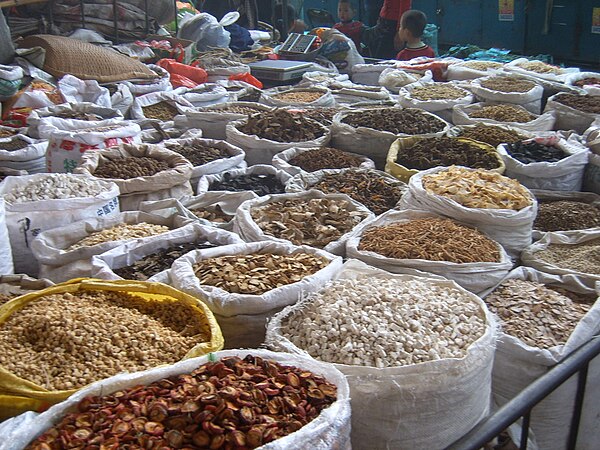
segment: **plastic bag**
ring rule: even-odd
[[[206,107],[227,102],[229,101],[229,94],[225,88],[213,83],[204,83],[191,89],[187,89],[181,94],[183,98],[190,102],[195,107]]]
[[[236,350],[222,351],[205,356],[184,361],[171,365],[132,374],[122,374],[97,382],[44,413],[34,418],[30,416],[24,417],[20,422],[9,435],[0,434],[0,440],[7,443],[3,448],[0,442],[0,450],[20,450],[48,428],[69,411],[86,396],[105,395],[126,388],[150,383],[179,374],[191,372],[201,365],[208,362],[231,356],[243,358],[250,355],[272,360],[284,365],[298,367],[322,376],[337,387],[337,401],[321,412],[319,416],[296,432],[260,447],[269,450],[302,450],[308,448],[312,450],[333,450],[350,448],[350,404],[348,383],[341,373],[330,365],[317,362],[309,358],[283,353],[277,353],[265,350],[255,349],[251,350]]]
[[[557,119],[553,129],[560,130],[573,130],[579,134],[583,134],[594,122],[596,120],[600,119],[600,114],[596,113],[582,111],[563,104],[557,101],[556,98],[560,93],[549,97],[544,110],[547,113],[553,113]]]
[[[178,38],[194,41],[198,52],[205,52],[217,48],[225,48],[229,47],[230,41],[230,34],[218,21],[215,17],[207,13],[202,13],[195,15],[187,15],[181,23],[177,35]]]
[[[106,280],[118,280],[123,279],[113,271],[125,267],[126,267],[145,257],[177,245],[197,242],[202,243],[207,242],[216,246],[242,243],[243,241],[236,234],[198,223],[191,223],[166,233],[142,239],[130,240],[126,242],[122,241],[111,249],[97,254],[91,258],[91,277]],[[147,281],[160,282],[171,285],[168,275],[169,268],[150,277]]]
[[[191,80],[197,84],[206,83],[208,76],[206,71],[201,68],[195,67],[175,61],[174,59],[167,59],[165,58],[160,60],[156,63],[158,66],[163,68],[170,73],[171,77],[175,74],[183,76]]]
[[[116,239],[111,241],[70,249],[70,246],[75,244],[94,233],[109,229],[122,224],[138,224],[142,222],[166,226],[170,229],[174,230],[188,223],[189,219],[178,216],[173,216],[166,218],[138,211],[130,211],[117,214],[110,217],[88,218],[57,228],[41,232],[31,244],[31,251],[40,266],[39,277],[48,279],[57,284],[74,278],[87,277],[91,276],[92,265],[91,260],[94,255],[101,254],[128,241],[135,240],[145,241],[147,238]],[[165,236],[168,232],[160,235]]]
[[[341,73],[350,73],[353,67],[359,64],[364,64],[364,59],[360,54],[352,40],[336,29],[327,29],[320,34],[322,43],[318,50],[318,55],[326,58],[332,62]]]
[[[0,149],[0,167],[3,168],[17,170],[24,170],[30,173],[40,173],[46,171],[46,153],[48,145],[48,140],[36,140],[24,135],[19,134],[10,138],[0,138],[0,143],[17,139],[21,140],[29,144],[25,147],[17,150],[6,150]]]
[[[517,211],[509,209],[468,208],[447,197],[427,192],[422,183],[423,177],[448,169],[444,167],[439,167],[419,172],[412,176],[408,184],[408,191],[401,199],[399,205],[402,208],[428,211],[448,217],[474,227],[503,246],[511,257],[518,257],[521,251],[531,244],[533,223],[537,214],[537,202],[531,193],[532,204]]]
[[[22,81],[23,75],[23,70],[18,66],[8,66],[0,64],[0,101],[8,100],[12,96],[17,93]]]
[[[579,285],[584,286],[590,289],[594,289],[597,282],[600,281],[600,275],[580,272],[570,269],[561,267],[545,261],[539,258],[536,253],[547,248],[550,244],[567,245],[572,245],[579,244],[600,238],[600,230],[596,229],[589,229],[587,230],[582,230],[555,232],[548,232],[538,241],[526,248],[521,255],[522,264],[548,274],[558,275],[563,277],[568,276],[570,280],[575,280]]]
[[[478,293],[493,286],[506,276],[513,266],[511,259],[503,248],[497,244],[500,255],[500,261],[496,262],[474,263],[455,263],[447,261],[442,261],[415,259],[403,259],[389,258],[372,251],[359,250],[359,246],[362,236],[368,229],[425,218],[440,218],[441,216],[429,212],[414,210],[406,210],[396,211],[392,210],[373,219],[363,222],[351,233],[346,242],[347,258],[355,258],[375,267],[394,273],[401,273],[406,267],[432,273],[454,281],[464,288],[474,293]]]
[[[503,64],[497,63],[498,67],[496,68],[491,67],[485,70],[479,70],[468,66],[469,62],[461,62],[449,65],[447,71],[446,76],[448,81],[459,81],[472,80],[496,74],[501,72]],[[492,61],[484,61],[487,62],[494,62]]]
[[[429,70],[423,77],[419,74],[410,72],[402,69],[398,69],[391,67],[392,68],[387,68],[381,72],[378,80],[378,84],[386,88],[397,95],[401,88],[416,82],[418,81],[425,82],[432,81],[433,74]]]
[[[600,332],[600,302],[596,301],[594,305],[579,322],[565,344],[545,349],[528,345],[518,338],[502,332],[499,333],[493,372],[493,391],[494,399],[499,405],[503,405],[579,347]],[[572,377],[545,398],[532,410],[530,426],[539,449],[568,449],[568,439],[577,388],[577,377]],[[590,450],[596,447],[600,439],[600,429],[597,425],[598,415],[597,405],[600,401],[600,361],[594,360],[588,369],[585,396],[576,448]],[[547,274],[528,267],[517,267],[505,279],[513,279],[526,280],[583,294],[598,294],[598,290],[583,286],[577,280],[568,275],[563,276]],[[490,290],[482,295],[484,299],[494,289]]]
[[[119,199],[122,211],[137,211],[141,202],[166,198],[180,198],[192,194],[192,189],[189,182],[193,168],[191,164],[183,156],[155,145],[147,144],[141,144],[133,145],[125,144],[119,146],[92,152],[86,152],[82,157],[81,164],[75,169],[75,173],[83,174],[93,177],[94,172],[101,163],[106,160],[112,160],[130,156],[139,157],[148,157],[167,162],[170,167],[150,176],[137,177],[128,179],[107,179],[115,182],[119,188],[120,194]]]
[[[298,166],[292,166],[289,162],[294,158],[302,153],[317,149],[318,147],[313,148],[292,148],[276,154],[272,160],[272,164],[274,167],[287,173],[292,177],[301,173],[304,174],[309,174]],[[373,161],[365,156],[352,153],[348,153],[354,156],[359,157],[361,161],[359,168],[370,169],[374,169],[375,165]]]
[[[310,190],[302,192],[271,195],[261,197],[247,201],[240,205],[234,218],[233,229],[241,238],[247,242],[268,241],[284,243],[292,243],[285,239],[276,237],[264,232],[256,223],[251,214],[252,209],[263,206],[273,202],[291,200],[329,199],[333,200],[350,202],[347,211],[359,211],[367,214],[360,224],[375,217],[373,213],[364,206],[344,194],[326,194],[317,190]],[[322,248],[324,251],[344,257],[346,252],[346,242],[352,234],[352,229],[336,239],[332,241]]]
[[[329,142],[331,138],[331,133],[330,129],[322,125],[323,135],[315,139],[299,142],[278,142],[267,139],[260,138],[255,135],[248,135],[238,130],[238,128],[246,123],[248,118],[227,123],[226,129],[226,140],[232,144],[243,149],[246,153],[246,161],[250,166],[258,164],[270,164],[274,155],[289,148],[298,147],[305,147],[326,146]]]
[[[498,151],[502,157],[506,166],[506,176],[516,179],[529,189],[542,189],[556,191],[580,191],[582,187],[584,172],[588,162],[590,153],[584,145],[580,144],[573,139],[559,139],[557,135],[549,137],[539,137],[533,138],[534,141],[544,145],[551,145],[564,151],[568,156],[556,162],[536,162],[524,164],[511,156],[506,149],[506,144],[498,145]]]
[[[81,80],[74,76],[68,74],[59,79],[58,86],[66,102],[75,103],[87,102],[98,105],[98,106],[110,108],[112,105],[109,90],[105,87],[101,87],[96,80]]]
[[[174,287],[203,300],[215,315],[223,333],[227,347],[236,348],[250,348],[260,346],[264,340],[267,320],[284,307],[295,303],[303,292],[312,292],[318,290],[339,271],[342,265],[342,258],[309,246],[296,246],[289,243],[271,242],[265,241],[230,245],[209,249],[193,251],[176,260],[168,274]],[[193,265],[199,261],[214,257],[233,255],[245,255],[258,253],[269,253],[285,255],[299,253],[306,253],[323,257],[330,262],[327,266],[313,274],[304,277],[299,281],[272,289],[260,295],[232,293],[210,285],[202,285],[194,272]]]
[[[569,75],[565,81],[565,84],[572,86],[577,86],[584,90],[588,95],[595,96],[600,96],[600,81],[595,83],[585,84],[579,87],[576,83],[581,80],[588,79],[593,79],[600,80],[600,73],[594,72],[580,72]]]
[[[473,294],[464,292],[485,316],[486,328],[484,334],[470,346],[465,357],[458,359],[445,359],[417,364],[379,369],[374,367],[334,364],[347,378],[350,385],[352,409],[352,440],[354,448],[369,449],[427,449],[442,448],[461,437],[488,414],[491,390],[491,377],[496,333],[494,320],[482,300]],[[281,333],[281,324],[284,318],[297,309],[303,307],[301,302],[278,313],[269,323],[267,333],[267,344],[270,348],[282,350],[293,354],[307,356],[306,352],[296,346]],[[358,283],[364,278],[411,280],[416,276],[392,274],[366,265],[360,261],[349,260],[333,279],[353,279]],[[453,282],[433,276],[424,279],[434,285],[453,287],[465,292]]]
[[[107,217],[119,213],[119,187],[110,181],[98,180],[104,188],[96,197],[85,197],[35,201],[11,204],[6,203],[6,222],[8,229],[15,269],[16,273],[23,273],[36,277],[39,269],[37,262],[31,252],[31,241],[43,231],[64,226],[78,220],[97,217]],[[7,177],[0,185],[0,195],[4,195],[12,190],[32,181],[44,178],[48,174],[37,174],[17,177]],[[80,174],[78,177],[88,179]]]

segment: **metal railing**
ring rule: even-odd
[[[571,377],[577,375],[577,387],[575,401],[568,435],[567,450],[575,449],[577,442],[587,380],[588,368],[591,361],[600,354],[600,336],[596,336],[572,353],[546,373],[524,389],[516,396],[504,405],[495,413],[474,428],[467,434],[446,448],[446,450],[475,450],[479,449],[499,435],[508,427],[519,419],[523,418],[519,446],[523,450],[527,448],[531,413],[534,407]]]

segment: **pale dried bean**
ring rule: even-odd
[[[507,76],[496,76],[487,79],[480,82],[481,86],[488,89],[508,93],[514,92],[523,93],[532,90],[536,85],[534,82],[515,77]]]
[[[454,100],[463,98],[469,95],[468,91],[446,83],[429,83],[415,88],[410,91],[411,97],[422,101],[435,100]]]
[[[311,91],[291,90],[293,91],[284,92],[277,94],[273,95],[273,98],[283,102],[298,103],[310,103],[315,101],[322,97],[324,93],[320,92]]]
[[[46,174],[35,180],[29,180],[24,184],[17,186],[7,193],[4,198],[7,203],[21,203],[35,201],[73,198],[92,197],[96,197],[107,190],[106,186],[99,181],[84,177],[70,174]]]
[[[505,281],[486,297],[485,301],[492,312],[496,313],[502,321],[501,325],[504,332],[520,339],[528,345],[547,349],[559,345],[565,344],[577,324],[590,309],[590,305],[575,303],[569,298],[539,283],[515,279],[510,279]]]
[[[282,321],[281,334],[316,359],[333,363],[362,366],[386,367],[403,366],[448,358],[461,358],[465,356],[470,345],[484,334],[485,328],[485,317],[482,308],[464,291],[454,287],[436,285],[425,279],[398,280],[370,275],[330,282],[317,293],[310,294]]]
[[[169,227],[162,225],[150,224],[145,222],[141,222],[136,224],[120,224],[110,228],[95,232],[71,245],[65,250],[70,251],[103,243],[109,242],[147,237],[163,233],[169,231]]]
[[[48,295],[33,301],[11,315],[0,327],[0,364],[6,370],[20,377],[50,390],[74,389],[125,371],[133,372],[175,362],[183,358],[192,347],[209,339],[206,319],[198,309],[190,306],[179,300],[164,298],[161,302],[151,301],[135,295],[116,291],[82,291]]]
[[[563,69],[540,61],[525,61],[516,65],[519,67],[526,70],[542,74],[553,74],[557,75],[563,73]]]
[[[600,238],[596,238],[579,244],[549,244],[546,248],[535,253],[535,257],[547,263],[555,266],[564,269],[596,275],[600,275]]]

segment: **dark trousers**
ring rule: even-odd
[[[368,28],[363,34],[363,41],[367,47],[370,57],[382,59],[395,59],[397,52],[394,47],[394,37],[396,33],[397,25],[397,21],[388,20],[379,17],[377,23],[374,27]]]

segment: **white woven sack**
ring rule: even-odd
[[[541,114],[541,109],[542,97],[544,93],[544,88],[540,85],[536,83],[528,92],[504,92],[484,87],[481,83],[495,77],[495,75],[474,80],[470,84],[469,88],[476,96],[478,100],[486,102],[497,103],[507,103],[520,105],[534,114]]]
[[[274,88],[262,91],[259,101],[259,103],[274,107],[286,107],[290,106],[297,107],[332,107],[336,105],[335,100],[330,90],[326,87],[318,86],[303,88],[291,88],[287,87],[282,87]],[[276,98],[276,94],[289,93],[304,93],[302,92],[322,94],[321,96],[315,100],[310,102],[290,101]]]
[[[126,85],[120,83],[116,85],[116,90],[111,96],[111,106],[122,113],[124,117],[129,117],[129,111],[134,99],[134,96]]]
[[[494,363],[492,388],[495,401],[501,406],[507,402],[583,344],[594,338],[600,331],[600,302],[596,301],[594,305],[577,325],[565,344],[545,349],[530,346],[517,338],[502,332],[499,333]],[[577,389],[577,377],[572,377],[545,398],[532,410],[530,426],[536,444],[527,448],[549,450],[562,450],[568,448],[567,442]],[[596,359],[589,365],[587,383],[576,449],[592,450],[596,448],[600,438],[600,429],[598,425],[598,405],[600,401],[600,360]],[[517,279],[535,282],[583,294],[599,294],[597,289],[583,286],[578,279],[569,275],[561,276],[544,273],[528,267],[517,267],[505,279]],[[484,299],[494,289],[491,289],[482,295]]]
[[[379,76],[378,84],[384,87],[389,91],[395,94],[397,94],[403,87],[419,81],[432,81],[433,76],[431,71],[427,71],[425,76],[423,78],[419,75],[403,69],[391,68],[386,68]]]
[[[0,276],[0,294],[8,295],[12,297],[23,295],[30,292],[44,289],[53,285],[52,281],[45,279],[36,279],[23,274],[11,274]]]
[[[172,91],[172,86],[170,82],[170,75],[167,70],[159,66],[153,64],[149,64],[148,67],[158,74],[158,78],[153,80],[137,80],[125,81],[118,83],[127,87],[133,96],[141,96],[150,93],[168,91]]]
[[[587,191],[593,192],[600,195],[600,155],[593,153],[589,155],[589,161],[584,174],[583,188]]]
[[[125,267],[126,267],[145,257],[177,245],[198,242],[207,242],[214,245],[224,245],[235,244],[244,242],[236,234],[210,226],[206,226],[196,222],[191,223],[163,234],[141,239],[122,242],[113,248],[93,256],[91,260],[91,277],[107,280],[121,280],[122,278],[113,271]],[[154,275],[146,280],[152,282],[160,282],[171,285],[168,274],[169,268]]]
[[[395,67],[392,63],[388,63],[384,64],[357,64],[352,67],[351,72],[351,78],[353,83],[364,85],[378,86],[380,74],[386,69]]]
[[[241,120],[230,122],[226,125],[226,140],[232,144],[243,149],[246,153],[246,161],[249,166],[260,164],[270,164],[274,155],[289,148],[298,147],[308,148],[326,146],[329,142],[331,138],[331,130],[323,125],[320,125],[323,131],[323,135],[315,139],[301,142],[278,142],[267,139],[260,138],[255,135],[248,135],[238,130],[238,127],[246,123],[248,119],[241,119]]]
[[[71,122],[70,129],[59,129],[52,118],[40,123],[39,129],[40,134],[49,137],[48,148],[46,154],[47,172],[56,173],[72,172],[82,160],[82,153],[106,148],[124,143],[134,143],[139,142],[140,128],[137,124],[119,119],[108,119],[97,123],[92,129],[85,121]]]
[[[97,180],[105,188],[100,194],[94,197],[85,197],[35,201],[11,204],[6,203],[6,220],[11,246],[15,270],[16,273],[24,273],[37,278],[39,266],[31,251],[31,244],[35,237],[44,231],[64,226],[82,219],[101,217],[108,217],[119,213],[119,189],[117,185],[109,181]],[[0,196],[4,195],[14,188],[18,188],[33,180],[37,180],[47,177],[48,173],[14,177],[7,177],[0,185]],[[84,175],[71,175],[86,179]]]
[[[260,111],[270,111],[272,108],[268,106],[250,102],[231,102],[226,104],[214,105],[212,107],[196,109],[186,112],[186,123],[188,127],[192,127],[199,128],[203,130],[204,137],[214,139],[226,140],[226,127],[228,123],[248,117],[244,114],[229,112],[217,112],[219,109],[231,106],[246,106],[254,108]],[[178,121],[176,117],[176,126]]]
[[[450,83],[450,86],[464,90],[464,96],[458,99],[428,100],[422,100],[412,97],[412,91],[416,88],[426,86],[429,84],[440,84],[432,81],[430,82],[418,81],[399,90],[398,103],[401,107],[422,109],[434,113],[449,123],[452,119],[452,110],[455,105],[468,105],[473,102],[474,96],[468,91],[461,88],[454,83]]]
[[[159,120],[157,119],[147,119],[145,116],[142,108],[156,104],[165,101],[177,109],[180,114],[186,114],[184,113],[194,106],[191,103],[180,95],[170,91],[166,91],[164,92],[154,92],[140,96],[135,98],[131,106],[129,113],[132,119],[136,119]]]
[[[181,94],[183,98],[191,103],[195,107],[205,107],[230,101],[229,100],[229,94],[225,88],[213,83],[203,83],[194,88],[179,88],[175,91],[183,90]]]
[[[279,238],[266,233],[258,226],[252,217],[251,212],[253,208],[264,206],[275,201],[322,199],[328,199],[349,202],[349,206],[348,211],[360,211],[367,214],[362,223],[375,217],[374,214],[363,205],[353,200],[345,194],[326,194],[317,190],[310,190],[302,192],[283,194],[270,195],[261,197],[247,201],[240,205],[236,213],[233,224],[233,231],[238,234],[245,242],[269,241],[285,243],[290,243],[290,241],[285,239]],[[346,252],[346,242],[353,230],[351,230],[325,246],[322,250],[344,257]]]
[[[581,72],[577,73],[574,73],[568,76],[564,83],[573,87],[577,81],[582,80],[588,78],[595,78],[600,79],[600,73],[592,72]],[[588,94],[592,96],[600,96],[600,84],[591,84],[589,85],[585,85],[581,88]]]
[[[346,241],[346,258],[355,258],[375,267],[394,273],[398,273],[398,269],[410,268],[439,275],[454,281],[464,288],[474,293],[478,293],[496,284],[500,280],[507,275],[514,265],[503,247],[497,244],[500,255],[500,262],[472,263],[454,263],[446,261],[437,261],[418,259],[403,259],[389,258],[372,251],[359,250],[359,245],[363,234],[369,229],[423,218],[437,218],[441,216],[429,212],[414,210],[406,210],[396,211],[392,210],[377,217],[361,223],[351,234]]]
[[[65,101],[71,103],[77,103],[88,102],[103,107],[111,107],[111,97],[108,88],[100,86],[96,80],[82,80],[70,74],[65,74],[58,82],[58,87]]]
[[[14,274],[14,269],[11,246],[6,220],[6,216],[5,203],[3,198],[0,198],[0,253],[2,256],[0,259],[0,274]]]
[[[547,111],[540,115],[535,115],[535,119],[525,123],[515,122],[499,122],[495,120],[483,118],[470,118],[469,114],[489,104],[490,103],[475,103],[473,104],[464,106],[460,105],[453,108],[452,121],[453,125],[474,125],[478,123],[497,125],[504,125],[532,132],[546,131],[550,131],[554,129],[555,121],[555,113]]]
[[[480,70],[474,69],[465,65],[463,61],[458,63],[449,65],[446,72],[446,79],[450,81],[459,81],[472,80],[483,77],[496,74],[502,72],[502,66],[496,69],[492,68],[485,70]]]
[[[570,75],[577,73],[581,70],[575,67],[567,68],[558,68],[560,72],[559,74],[549,73],[540,73],[532,71],[519,67],[520,64],[530,62],[542,63],[539,61],[533,60],[531,61],[526,58],[519,58],[505,64],[504,69],[507,71],[529,76],[553,82],[564,83]]]
[[[59,130],[77,130],[83,128],[89,128],[102,125],[102,121],[109,119],[123,119],[123,114],[110,106],[106,107],[87,102],[62,104],[35,110],[33,110],[27,119],[28,129],[28,135],[34,138],[49,139],[53,128],[44,129],[44,133],[40,133],[40,125],[43,123],[48,123]],[[101,119],[96,121],[92,121],[77,119],[69,119],[56,116],[62,113],[75,113],[92,114],[100,117]]]
[[[368,108],[363,110],[343,111],[334,116],[331,128],[332,136],[332,141],[331,146],[342,150],[363,155],[373,160],[379,170],[383,170],[389,148],[395,140],[401,137],[409,136],[405,134],[394,134],[390,132],[377,130],[365,127],[358,127],[356,128],[342,122],[345,117],[350,114],[354,114],[369,110]],[[438,117],[424,110],[422,114],[428,114],[437,118],[443,125],[443,129],[438,132],[427,133],[418,136],[427,137],[435,137],[444,135],[450,128],[450,124]]]
[[[142,143],[151,144],[161,144],[163,141],[171,139],[180,139],[199,138],[203,137],[202,129],[191,128],[186,125],[181,126],[181,123],[175,125],[175,121],[169,121],[171,122],[166,122],[162,125],[155,123],[156,127],[144,129],[140,134],[140,139]],[[185,117],[183,116],[175,116],[178,117]]]
[[[373,105],[384,104],[392,100],[390,93],[385,87],[379,86],[362,85],[356,84],[345,85],[344,83],[333,83],[329,86],[336,104],[339,105],[373,104]]]
[[[192,251],[173,262],[169,275],[172,285],[176,288],[203,300],[214,314],[222,330],[226,347],[235,348],[248,348],[260,346],[264,341],[267,321],[284,307],[295,303],[303,292],[313,292],[319,289],[339,271],[342,265],[342,258],[318,249],[306,246],[296,246],[289,243],[270,242],[269,241],[227,245],[216,248]],[[328,265],[312,275],[307,276],[294,283],[275,288],[260,295],[241,294],[231,293],[213,286],[201,285],[193,270],[193,265],[199,261],[214,257],[234,255],[246,255],[258,253],[288,254],[305,253],[321,256],[330,261]]]
[[[586,192],[574,191],[570,192],[564,191],[540,190],[532,189],[531,191],[538,201],[538,203],[559,201],[564,200],[582,202],[600,208],[600,195],[592,192]],[[534,229],[532,235],[535,242],[544,236],[545,232]]]
[[[528,266],[545,273],[563,276],[569,276],[580,284],[590,289],[594,289],[598,281],[600,281],[600,275],[589,273],[585,273],[557,266],[547,262],[539,258],[536,253],[547,248],[551,244],[574,245],[600,238],[600,230],[596,229],[590,229],[586,230],[582,230],[555,232],[549,232],[543,235],[541,239],[525,249],[521,255],[521,261],[524,266]]]
[[[211,226],[217,228],[221,228],[229,231],[233,230],[233,219],[239,206],[245,201],[258,197],[255,193],[250,191],[238,192],[212,191],[214,192],[206,192],[200,195],[184,197],[181,199],[166,199],[155,201],[142,202],[140,205],[140,210],[165,217],[175,214],[194,220],[203,225]],[[193,213],[194,210],[204,208],[214,208],[218,206],[226,214],[233,218],[227,222],[212,222],[206,219],[200,218]]]
[[[555,145],[570,156],[556,162],[537,162],[524,164],[508,154],[505,144],[499,145],[497,149],[506,166],[505,176],[516,179],[529,189],[540,189],[556,191],[579,191],[582,187],[584,172],[588,162],[590,153],[588,149],[574,140],[559,139]]]
[[[316,148],[290,148],[275,155],[272,160],[272,165],[276,168],[285,172],[292,176],[300,174],[309,174],[298,166],[293,166],[288,162],[300,154],[310,150],[314,150]],[[357,154],[349,153],[352,155],[360,158],[362,161],[359,168],[370,169],[374,169],[375,165],[373,161],[365,156]]]
[[[16,150],[6,150],[0,149],[0,167],[5,167],[20,170],[20,167],[15,167],[13,163],[21,163],[24,165],[34,164],[38,160],[43,159],[45,169],[45,157],[48,145],[48,140],[36,140],[22,134],[19,134],[14,136],[6,138],[0,138],[0,143],[9,142],[17,138],[28,143],[28,145],[24,148]],[[27,170],[27,168],[23,168],[22,170]]]
[[[272,166],[259,164],[250,167],[230,170],[220,174],[212,174],[201,177],[198,183],[197,194],[201,195],[208,192],[229,192],[227,191],[209,191],[209,187],[214,182],[222,181],[224,175],[228,174],[232,179],[239,176],[256,174],[275,175],[278,180],[285,185],[291,179],[290,175]]]
[[[121,224],[137,224],[142,222],[166,226],[172,229],[179,228],[190,221],[180,216],[173,216],[167,218],[137,211],[130,211],[113,215],[109,217],[89,218],[71,223],[67,225],[42,232],[31,242],[31,251],[40,266],[39,277],[48,279],[56,283],[63,282],[73,278],[84,277],[90,277],[92,267],[91,260],[94,255],[101,254],[132,239],[116,239],[112,241],[71,249],[69,247],[94,233],[114,227]]]
[[[423,177],[448,169],[443,167],[439,167],[419,172],[411,177],[408,184],[408,191],[399,202],[399,206],[403,209],[415,209],[432,212],[450,218],[472,226],[500,244],[511,257],[518,257],[521,251],[531,244],[533,223],[537,214],[537,202],[531,193],[532,204],[518,211],[506,209],[472,208],[465,207],[453,200],[444,196],[428,193],[422,184]]]
[[[218,80],[214,83],[225,88],[228,92],[230,96],[230,101],[239,101],[239,99],[260,91],[261,90],[252,85],[243,81],[231,80]]]
[[[485,334],[471,345],[466,356],[460,359],[444,359],[406,366],[381,368],[332,364],[346,376],[350,385],[352,409],[352,442],[354,448],[375,450],[400,449],[427,449],[442,448],[461,437],[488,414],[491,394],[491,376],[496,334],[494,319],[481,299],[469,293],[469,297],[485,315],[487,324]],[[309,356],[305,351],[297,347],[281,333],[281,321],[297,308],[302,308],[302,303],[284,309],[269,322],[267,333],[267,346],[301,356]],[[333,279],[355,279],[359,284],[361,279],[374,277],[386,279],[411,280],[415,276],[393,274],[368,266],[356,260],[349,260]],[[425,278],[433,284],[463,289],[453,282],[433,276]]]
[[[242,163],[245,157],[245,153],[242,149],[222,140],[204,139],[200,137],[196,138],[184,138],[165,140],[160,144],[169,150],[169,144],[179,144],[185,146],[198,142],[204,146],[216,148],[227,151],[228,156],[223,158],[217,159],[202,165],[193,167],[190,183],[195,187],[202,176],[215,173],[221,173],[231,169]]]
[[[81,164],[75,169],[75,173],[83,174],[94,177],[94,172],[103,160],[111,160],[124,157],[148,157],[168,162],[169,168],[153,175],[127,179],[105,178],[112,181],[118,185],[120,192],[120,201],[122,211],[133,211],[138,210],[139,204],[144,201],[158,200],[166,198],[180,198],[192,194],[192,189],[189,181],[192,173],[192,164],[182,156],[176,153],[156,145],[143,144],[123,145],[102,150],[84,153]]]
[[[62,417],[73,410],[80,401],[89,396],[108,395],[120,390],[147,384],[176,375],[191,372],[203,364],[226,357],[235,356],[242,358],[251,355],[275,361],[283,365],[297,367],[310,371],[323,377],[337,387],[337,400],[322,412],[313,420],[298,431],[257,448],[257,450],[303,450],[309,448],[313,450],[350,450],[350,404],[348,383],[343,375],[331,365],[320,363],[305,357],[256,349],[251,350],[233,350],[214,352],[209,355],[184,360],[171,365],[163,366],[146,371],[127,374],[120,374],[97,382],[77,392],[66,400],[52,407],[41,414],[27,413],[10,420],[18,423],[8,425],[0,429],[0,450],[21,450],[58,421]]]
[[[594,122],[596,120],[600,119],[600,114],[587,113],[560,103],[555,100],[556,96],[560,95],[560,93],[549,97],[544,110],[546,113],[553,112],[556,118],[554,129],[559,130],[573,130],[579,134],[583,134]]]
[[[227,80],[232,76],[252,72],[249,66],[245,64],[237,63],[234,64],[232,61],[227,61],[232,65],[220,67],[203,67],[206,71],[208,76],[206,81],[213,83],[218,81]]]

